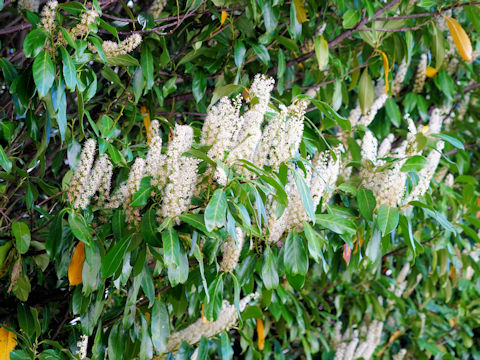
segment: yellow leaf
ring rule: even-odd
[[[85,246],[83,242],[79,242],[74,251],[71,262],[68,269],[68,274],[69,284],[72,286],[80,284],[82,281],[82,275],[83,265],[85,257]]]
[[[384,52],[380,50],[376,50],[382,55],[383,61],[384,70],[385,86],[385,93],[387,93],[389,89],[388,75],[389,73],[389,64],[388,59],[385,53],[386,52]]]
[[[17,343],[16,340],[17,337],[16,334],[2,327],[1,329],[0,327],[0,360],[10,360],[10,353],[15,347]]]
[[[438,70],[432,67],[428,66],[427,66],[425,75],[429,78],[431,78],[435,77],[438,72]]]
[[[151,124],[150,115],[145,106],[141,106],[141,108],[140,110],[142,115],[145,115],[144,120],[143,118],[145,129],[146,127],[147,141],[150,145],[151,139],[151,130],[150,126]]]
[[[294,0],[295,9],[296,11],[296,15],[297,21],[301,24],[307,21],[308,21],[307,12],[305,8],[305,6],[304,1],[300,0]]]
[[[264,330],[264,325],[262,319],[258,318],[256,318],[257,329],[258,341],[258,346],[259,350],[263,350],[264,348],[265,337]]]
[[[465,31],[459,23],[454,19],[450,17],[444,16],[446,21],[450,32],[460,55],[465,61],[472,61],[472,47],[471,42],[468,36]]]
[[[222,11],[221,14],[221,22],[219,26],[213,31],[212,32],[211,34],[215,33],[217,31],[222,27],[228,16],[228,13],[226,11]]]
[[[208,321],[205,315],[204,310],[204,306],[202,303],[202,307],[201,314],[202,322],[206,324]]]

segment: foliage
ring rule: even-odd
[[[61,3],[36,1],[0,2],[0,63],[3,86],[0,95],[0,272],[2,337],[18,341],[11,359],[85,358],[96,359],[148,359],[172,354],[176,357],[210,357],[350,359],[363,342],[372,345],[372,358],[478,358],[480,333],[479,218],[479,110],[478,95],[480,11],[478,2],[393,0],[389,1],[254,1],[116,2],[95,0],[90,4],[71,2]],[[258,124],[264,134],[287,103],[302,116],[301,139],[293,155],[276,165],[256,162],[254,158],[233,158],[241,144],[213,157],[213,142],[205,140],[205,125],[222,104],[221,98],[242,95],[245,100],[237,115],[219,111],[215,121],[237,120],[263,103],[253,89],[257,72],[275,78],[275,87]],[[174,185],[189,179],[181,169],[194,168],[195,192],[179,215],[164,216],[168,191],[182,191]],[[81,188],[97,180],[83,164],[101,157],[101,184],[111,183],[112,193],[93,190],[86,203],[76,202]],[[167,164],[176,140],[182,152],[155,176],[143,176],[153,147]],[[272,226],[282,213],[299,216],[274,242]],[[380,328],[377,341],[362,338],[362,328]],[[318,195],[312,181],[320,176],[326,188]],[[386,139],[387,151],[369,149],[378,140]],[[95,139],[92,154],[80,156],[89,139]],[[183,124],[193,130],[188,142],[182,142]],[[267,142],[270,154],[281,148]],[[283,140],[293,141],[294,127]],[[323,176],[337,170],[330,182]]]

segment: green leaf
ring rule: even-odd
[[[152,311],[151,324],[152,341],[155,348],[157,352],[162,353],[166,352],[167,339],[170,334],[169,323],[169,317],[167,309],[165,303],[158,297],[155,301]]]
[[[209,341],[208,338],[203,335],[202,334],[201,339],[198,348],[197,356],[196,359],[199,360],[206,360],[208,355],[208,345]]]
[[[220,346],[221,360],[230,360],[233,358],[234,352],[232,346],[231,346],[229,337],[227,332],[223,331],[220,337]]]
[[[145,87],[145,81],[143,75],[143,71],[142,67],[138,67],[134,74],[132,84],[135,97],[135,102],[136,104],[142,95]]]
[[[453,136],[442,133],[440,134],[432,134],[431,136],[439,138],[446,142],[450,143],[453,146],[458,149],[464,150],[465,148],[463,143],[459,140]]]
[[[329,58],[329,50],[327,41],[325,40],[323,36],[317,36],[314,40],[314,47],[319,69],[321,71],[325,70],[327,66]]]
[[[286,272],[292,275],[306,275],[308,269],[309,263],[307,254],[302,238],[298,236],[297,232],[292,232],[287,236],[284,248],[284,259],[283,259]]]
[[[28,33],[23,42],[23,50],[26,57],[35,57],[41,52],[45,45],[48,37],[48,35],[44,29],[39,28],[33,30]]]
[[[132,202],[129,204],[133,207],[138,207],[145,206],[150,198],[151,197],[151,193],[153,189],[153,186],[150,186],[150,178],[143,178],[141,183],[140,188],[132,197]],[[144,179],[148,181],[145,182],[143,181]]]
[[[121,66],[138,66],[140,65],[138,61],[138,60],[127,54],[122,54],[124,55],[119,55],[111,57],[108,57],[107,64],[114,66],[120,65]]]
[[[141,330],[140,334],[141,338],[140,349],[139,359],[142,360],[149,360],[153,358],[153,347],[152,340],[149,333],[148,329],[148,325],[146,319],[144,315],[141,315]]]
[[[122,263],[132,237],[127,235],[124,239],[115,243],[108,252],[102,262],[101,268],[102,280],[105,281],[109,277],[113,275],[118,269]]]
[[[316,214],[316,221],[319,225],[332,231],[339,234],[353,234],[356,232],[356,228],[354,224],[351,220],[339,216],[328,214]]]
[[[309,223],[304,221],[303,223],[305,236],[307,240],[308,249],[310,254],[315,261],[315,262],[320,263],[320,259],[321,261],[323,257],[322,248],[324,241],[321,237],[312,227]]]
[[[170,267],[170,266],[177,267],[180,263],[180,245],[178,235],[176,231],[173,228],[171,223],[162,233],[162,237],[164,256],[164,260],[165,266]]]
[[[371,260],[371,262],[375,263],[380,255],[382,254],[381,247],[381,233],[379,229],[375,228],[375,229],[368,243],[365,251],[365,255]]]
[[[363,72],[359,84],[359,96],[358,94],[361,110],[364,115],[370,108],[374,101],[374,95],[375,95],[373,82],[368,72],[368,67]]]
[[[439,30],[436,26],[432,24],[433,29],[432,40],[432,45],[433,51],[436,61],[435,69],[440,69],[444,61],[445,57],[445,52],[444,39],[443,32]]]
[[[205,225],[204,216],[203,214],[183,214],[178,217],[182,220],[182,221],[201,231],[201,232],[205,234],[209,234],[209,232],[206,227]]]
[[[153,246],[160,247],[162,244],[157,235],[157,231],[156,212],[153,208],[149,208],[143,216],[142,221],[140,226],[140,230],[143,238],[147,243]]]
[[[52,86],[55,78],[55,68],[53,63],[49,56],[47,51],[41,51],[36,57],[33,64],[33,76],[39,95],[42,99],[46,95]]]
[[[6,154],[4,149],[0,144],[0,165],[9,175],[12,169],[12,163],[8,158],[7,154]]]
[[[244,88],[245,87],[241,85],[229,84],[223,86],[219,88],[216,88],[213,94],[209,107],[210,107],[215,104],[218,100],[226,96],[229,97],[237,93],[241,92]]]
[[[146,90],[150,90],[154,84],[154,73],[153,56],[151,52],[148,47],[149,46],[144,45],[142,48],[141,55],[141,65],[143,69],[143,74],[145,79],[146,85]]]
[[[386,205],[381,205],[378,211],[377,218],[377,223],[381,231],[383,236],[390,233],[397,227],[399,220],[399,211],[395,208],[390,207]]]
[[[266,289],[270,290],[278,287],[279,281],[277,270],[276,271],[277,265],[277,261],[275,255],[269,247],[267,247],[264,253],[264,260],[261,273],[262,279]]]
[[[76,81],[76,68],[71,57],[63,46],[61,46],[60,49],[62,55],[63,67],[63,73],[66,86],[69,90],[74,91],[76,87],[77,82]]]
[[[342,24],[345,29],[353,28],[359,21],[361,16],[360,12],[352,8],[350,8],[344,13],[343,18],[343,22]]]
[[[206,91],[207,79],[205,74],[201,71],[195,71],[193,78],[192,89],[193,94],[195,99],[197,103],[204,97]]]
[[[268,65],[270,60],[270,56],[268,50],[264,45],[260,44],[250,43],[254,51],[262,62],[266,65]]]
[[[311,220],[315,223],[315,209],[313,201],[308,187],[303,176],[298,173],[296,169],[291,169],[293,174],[294,179],[303,204],[308,215]]]
[[[223,294],[223,279],[222,274],[213,281],[211,283],[208,289],[210,300],[207,304],[204,309],[205,313],[205,317],[209,320],[216,320],[220,312],[222,306]]]
[[[401,168],[401,171],[406,172],[413,172],[418,171],[422,169],[428,165],[428,162],[426,158],[420,155],[415,155],[407,160],[403,165]]]
[[[234,61],[237,68],[240,68],[243,64],[245,57],[246,49],[244,44],[241,40],[237,39],[234,43]]]
[[[16,247],[19,253],[19,254],[23,254],[27,252],[30,246],[31,238],[29,227],[23,222],[13,222],[11,227],[12,233],[16,240]]]
[[[86,244],[88,246],[92,246],[92,237],[91,232],[87,224],[85,219],[82,215],[75,212],[70,212],[68,219],[70,229],[75,237]]]
[[[376,207],[376,200],[373,193],[370,189],[365,189],[363,186],[357,193],[357,201],[361,215],[368,220],[373,220],[373,213]]]
[[[225,193],[223,189],[217,189],[214,193],[207,206],[205,210],[205,224],[207,231],[212,231],[213,229],[222,227],[225,223],[225,218],[227,206],[227,202]]]
[[[313,104],[317,107],[319,111],[337,123],[343,130],[347,130],[350,131],[351,129],[351,125],[349,120],[340,115],[328,104],[324,102],[314,98],[309,98],[312,103]]]

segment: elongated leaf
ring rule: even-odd
[[[464,150],[465,149],[464,145],[461,141],[454,137],[450,135],[444,134],[432,134],[431,136],[439,138],[449,143],[458,149]]]
[[[450,17],[444,16],[451,34],[455,44],[460,55],[464,60],[468,62],[472,60],[472,56],[473,52],[471,42],[467,34],[461,25],[454,19]]]
[[[314,224],[315,222],[315,209],[313,201],[308,187],[303,176],[298,173],[296,169],[292,169],[293,176],[301,199],[307,213],[307,214]]]
[[[74,286],[82,283],[82,273],[85,257],[85,244],[80,241],[75,248],[72,257],[68,270],[68,277],[70,286]]]
[[[0,165],[8,174],[11,172],[12,168],[12,163],[8,158],[7,154],[6,154],[4,149],[0,144]]]
[[[354,225],[352,221],[339,216],[328,214],[316,214],[316,221],[319,225],[332,231],[339,234],[354,234],[356,230]]]
[[[294,4],[296,13],[296,18],[299,24],[300,23],[301,24],[307,21],[308,21],[307,10],[305,9],[305,5],[303,0],[293,0]]]
[[[305,275],[308,270],[309,263],[307,254],[302,238],[298,236],[296,232],[288,234],[284,247],[284,263],[286,272],[292,275]]]
[[[208,234],[209,232],[206,227],[203,214],[183,214],[179,216],[182,221],[190,225],[199,230],[205,234]]]
[[[373,103],[374,99],[374,87],[373,82],[368,72],[368,69],[365,69],[362,74],[359,84],[359,99],[361,110],[364,115],[370,108]]]
[[[40,97],[44,97],[48,92],[52,86],[55,78],[55,70],[54,65],[47,51],[41,51],[36,57],[33,64],[33,77]]]
[[[222,227],[225,223],[225,219],[227,204],[226,196],[223,189],[216,189],[214,194],[210,201],[205,210],[205,224],[207,231],[211,231],[217,227]]]
[[[390,233],[397,227],[399,220],[399,211],[395,208],[390,207],[386,205],[381,205],[378,212],[377,217],[377,223],[381,231],[383,236]]]
[[[160,353],[165,353],[167,341],[167,339],[170,333],[169,326],[169,318],[168,314],[167,309],[164,302],[160,298],[156,298],[152,311],[151,327],[152,339],[153,344],[156,350]]]
[[[315,52],[320,72],[321,71],[323,71],[327,66],[329,58],[329,53],[328,44],[326,40],[325,40],[323,36],[317,36],[314,41]]]
[[[223,298],[223,277],[219,276],[211,283],[208,289],[210,300],[207,304],[205,308],[205,315],[208,320],[216,320],[220,312]]]
[[[145,82],[146,84],[145,86],[147,90],[151,89],[154,84],[154,71],[153,56],[151,52],[147,46],[143,46],[142,48],[141,55],[141,65],[143,69],[143,74],[145,78]]]
[[[322,257],[322,243],[323,241],[319,234],[315,231],[309,223],[304,221],[303,223],[305,236],[307,240],[308,249],[310,254],[315,261],[319,264]]]
[[[277,263],[275,255],[270,248],[267,248],[264,253],[264,260],[262,268],[262,279],[266,289],[270,290],[278,287],[279,280],[278,274],[276,269],[277,267]]]
[[[69,214],[68,220],[69,226],[74,236],[78,239],[86,244],[86,245],[91,246],[92,240],[92,236],[90,231],[83,216],[80,214],[73,212]]]
[[[407,172],[414,171],[418,171],[422,169],[426,166],[428,165],[428,163],[427,159],[420,155],[415,155],[407,160],[404,164],[401,169],[401,171]]]
[[[365,189],[363,186],[357,193],[357,201],[361,215],[365,218],[369,220],[373,220],[373,212],[376,207],[376,200],[373,193],[370,189]]]
[[[115,243],[115,244],[108,252],[102,262],[101,268],[101,272],[103,281],[104,281],[109,277],[113,275],[118,269],[122,263],[124,257],[128,247],[131,241],[131,236],[127,236],[120,241]]]
[[[140,230],[144,240],[150,245],[160,247],[162,244],[157,234],[156,211],[151,208],[144,214],[141,223]]]
[[[164,254],[164,262],[167,267],[171,266],[176,267],[180,264],[180,245],[178,235],[176,231],[174,230],[171,224],[162,232],[162,238]]]
[[[71,57],[68,53],[66,49],[62,46],[60,49],[62,55],[63,69],[63,74],[66,86],[69,90],[74,91],[77,83],[76,82],[76,70],[75,66]]]

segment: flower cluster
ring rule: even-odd
[[[422,53],[421,58],[421,59],[418,65],[416,75],[413,91],[416,93],[420,93],[423,89],[425,82],[426,77],[427,59],[427,55]]]
[[[95,23],[96,19],[100,16],[99,15],[97,11],[93,9],[85,11],[82,15],[80,23],[78,24],[73,28],[72,28],[70,32],[72,36],[77,38],[87,36],[90,31],[90,26]]]
[[[167,0],[154,0],[152,4],[149,9],[149,11],[156,20],[160,15],[164,8],[167,2]]]
[[[371,359],[374,354],[376,348],[380,344],[384,323],[373,319],[368,325],[364,323],[360,326],[360,330],[348,328],[343,335],[340,333],[342,322],[336,322],[334,330],[335,334],[333,344],[336,348],[335,360],[351,360],[361,358],[367,360]]]
[[[103,41],[102,46],[104,52],[107,57],[111,57],[126,54],[132,51],[140,45],[142,38],[140,34],[134,33],[119,43],[115,42],[109,40]],[[93,53],[97,53],[97,49],[93,45],[89,43],[88,46],[89,50]]]
[[[255,300],[258,296],[257,292],[248,295],[239,301],[239,309],[234,305],[225,300],[224,300],[217,320],[213,321],[204,321],[204,319],[200,318],[195,322],[184,329],[173,333],[169,336],[167,344],[167,353],[177,350],[183,341],[193,345],[199,342],[202,336],[210,338],[222,332],[228,330],[234,326],[238,320],[238,310],[242,312],[246,307],[250,301]]]
[[[223,245],[223,257],[222,261],[220,265],[221,270],[225,272],[232,272],[235,268],[238,262],[245,238],[245,234],[241,228],[237,227],[235,232],[236,238],[229,236],[227,240]]]
[[[342,144],[331,151],[320,152],[316,154],[312,162],[313,169],[306,168],[307,172],[303,179],[309,188],[313,203],[315,209],[318,206],[321,200],[326,203],[335,189],[337,180],[340,170],[340,156],[344,149]],[[269,217],[268,227],[269,229],[268,242],[273,243],[277,243],[285,232],[294,229],[302,229],[302,222],[309,220],[296,183],[292,175],[285,188],[288,198],[288,204],[281,216],[277,217],[275,214],[275,202],[270,203],[268,215]]]
[[[41,16],[41,22],[42,26],[48,33],[52,34],[54,31],[56,27],[54,23],[55,17],[56,8],[58,7],[58,2],[55,0],[50,0],[44,7],[42,10]]]
[[[38,12],[39,8],[39,0],[20,0],[18,5],[19,7],[19,8],[33,12]]]

